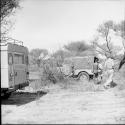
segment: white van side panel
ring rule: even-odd
[[[1,50],[1,88],[8,88],[9,87],[9,83],[8,72],[8,54],[7,50]]]

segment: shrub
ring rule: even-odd
[[[63,80],[64,78],[64,76],[62,72],[60,72],[62,71],[57,69],[57,64],[55,60],[53,61],[54,60],[50,60],[46,62],[42,65],[42,67],[43,71],[41,75],[41,80],[45,81],[48,80],[55,84],[56,83]]]

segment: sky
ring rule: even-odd
[[[96,30],[100,24],[101,24],[108,20],[112,20],[117,23],[125,19],[125,1],[123,0],[69,0],[22,0],[20,3],[21,9],[17,10],[14,16],[15,25],[14,26],[12,30],[10,31],[9,36],[15,39],[23,41],[25,46],[27,46],[30,50],[36,48],[46,49],[50,52],[54,52],[59,49],[60,49],[65,45],[73,41],[79,41],[84,40],[88,42],[94,38],[97,34]],[[113,42],[116,44],[120,44],[121,43],[117,41]]]

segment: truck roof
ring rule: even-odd
[[[8,43],[5,45],[0,47],[0,50],[3,51],[15,52],[22,53],[28,53],[28,48],[17,44]]]
[[[24,46],[23,47],[23,43],[24,42],[13,39],[10,39],[8,40],[7,41],[7,42],[3,40],[0,44],[0,50],[3,51],[15,52],[24,53],[28,53],[28,48]]]

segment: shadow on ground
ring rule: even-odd
[[[19,106],[33,101],[37,100],[44,95],[48,93],[47,92],[41,91],[37,91],[37,93],[23,92],[16,92],[12,93],[10,97],[7,99],[2,99],[1,102],[2,105],[15,105]]]

